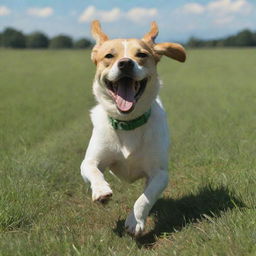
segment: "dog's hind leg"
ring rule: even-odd
[[[136,201],[134,205],[133,209],[130,213],[125,222],[125,225],[127,232],[133,235],[138,236],[141,234],[144,229],[145,222],[150,210],[160,195],[166,187],[168,183],[168,173],[165,171],[160,171],[154,176],[150,178],[148,183],[143,193]]]
[[[112,195],[112,191],[109,185],[104,178],[104,176],[102,172],[98,169],[97,164],[95,161],[84,160],[81,165],[81,174],[85,182],[90,182],[92,191],[92,200],[94,201],[98,201],[103,203],[107,201]]]

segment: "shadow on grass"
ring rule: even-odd
[[[204,215],[212,217],[219,217],[223,211],[224,212],[235,207],[245,207],[245,204],[237,198],[231,194],[231,192],[225,187],[212,188],[210,185],[200,188],[197,194],[189,194],[179,199],[163,198],[159,199],[151,211],[150,215],[154,215],[155,226],[153,230],[143,235],[143,236],[136,240],[139,247],[147,247],[149,248],[156,242],[157,238],[165,233],[171,233],[180,230],[190,223],[195,223],[205,219]],[[115,229],[113,230],[118,236],[122,237],[125,233],[124,226],[124,220],[118,220]]]

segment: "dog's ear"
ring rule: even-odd
[[[100,23],[98,20],[94,20],[91,25],[91,32],[93,37],[96,41],[96,44],[92,50],[91,57],[92,61],[96,64],[96,54],[100,45],[105,41],[107,41],[109,39],[107,35],[102,31]]]
[[[100,23],[98,20],[94,20],[93,22],[92,20],[91,28],[91,32],[93,37],[96,41],[96,45],[100,45],[101,44],[105,41],[108,40],[108,36],[102,31]]]
[[[149,32],[147,34],[146,33],[142,39],[144,41],[152,45],[153,43],[154,45],[154,41],[158,34],[158,27],[156,22],[154,20],[151,24],[151,28]]]
[[[171,58],[176,60],[180,62],[185,62],[186,58],[186,54],[185,50],[180,44],[174,43],[167,43],[169,42],[156,44],[153,47],[153,48],[156,54],[161,56],[164,55]]]
[[[153,48],[156,55],[156,59],[158,60],[160,59],[162,55],[172,58],[178,61],[183,62],[186,60],[186,54],[185,50],[180,44],[174,43],[163,43],[155,44],[155,39],[157,36],[159,31],[158,28],[157,24],[154,20],[151,24],[151,28],[149,32],[147,34],[143,35],[145,36],[141,39],[150,45]]]

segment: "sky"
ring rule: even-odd
[[[248,28],[256,32],[256,0],[181,0],[177,1],[171,0],[0,0],[0,31],[7,27],[13,27],[27,33],[35,31],[41,31],[50,36],[54,36],[60,34],[67,34],[77,39],[83,37],[91,37],[90,32],[90,22],[95,19],[99,19],[105,32],[111,38],[128,38],[135,37],[140,38],[149,30],[150,22],[154,20],[158,22],[159,30],[158,41],[173,41],[184,42],[193,36],[205,39],[217,38],[233,34],[243,29]]]

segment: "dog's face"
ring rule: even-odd
[[[185,51],[181,45],[169,43],[155,44],[154,40],[157,35],[158,31],[156,23],[152,23],[151,31],[141,39],[120,39],[108,40],[108,38],[102,31],[98,21],[92,22],[92,33],[96,40],[96,44],[92,52],[92,60],[97,66],[97,70],[95,78],[96,82],[96,88],[94,88],[94,92],[98,100],[110,109],[122,115],[130,113],[136,109],[140,112],[149,108],[151,103],[158,93],[159,85],[157,78],[156,65],[160,58],[163,54],[182,62],[185,61]]]
[[[123,39],[116,39],[104,42],[95,55],[95,61],[97,64],[97,71],[96,78],[105,89],[108,94],[115,104],[117,109],[122,113],[128,113],[134,110],[136,104],[142,96],[146,88],[149,81],[155,78],[156,74],[156,62],[154,54],[149,46],[144,42],[140,40],[132,39],[127,40]]]

